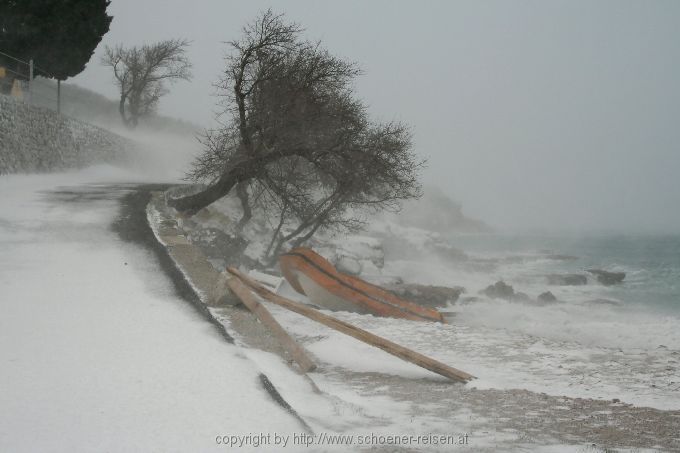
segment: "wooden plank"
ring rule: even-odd
[[[319,312],[319,311],[273,293],[263,286],[231,266],[228,271],[239,278],[259,295],[269,301],[327,326],[387,352],[401,359],[422,367],[453,380],[466,382],[474,378],[474,376],[433,359],[345,322]]]
[[[250,310],[277,338],[283,347],[287,350],[305,373],[313,370],[317,367],[309,357],[304,349],[289,335],[264,306],[255,299],[254,295],[248,287],[240,280],[234,277],[230,277],[227,281],[227,285]]]
[[[222,305],[229,305],[231,306],[238,305],[240,302],[238,298],[234,296],[228,285],[229,278],[232,278],[230,274],[226,272],[221,272],[218,276],[214,283],[207,294],[207,305],[216,307]]]

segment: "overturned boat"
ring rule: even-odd
[[[405,300],[386,290],[356,277],[339,272],[330,262],[309,248],[300,247],[282,255],[279,259],[280,268],[285,278],[298,293],[305,295],[314,303],[328,309],[338,311],[348,311],[422,321],[446,322],[443,315],[436,310],[418,305],[412,302]]]

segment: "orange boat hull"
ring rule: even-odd
[[[438,311],[407,301],[380,287],[367,282],[359,278],[341,273],[329,262],[311,249],[300,247],[282,255],[279,260],[281,270],[285,278],[298,293],[306,295],[315,303],[331,310],[345,310],[363,313],[369,313],[380,316],[393,317],[415,320],[445,322],[444,318]]]

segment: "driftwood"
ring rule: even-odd
[[[283,347],[287,350],[305,373],[313,370],[317,367],[308,356],[306,352],[283,328],[273,317],[265,307],[256,300],[251,290],[240,279],[233,277],[227,278],[227,284],[232,291],[261,322],[276,336]]]
[[[260,284],[231,266],[228,271],[240,279],[260,296],[269,301],[327,326],[387,352],[395,356],[453,380],[467,382],[475,377],[463,371],[454,368],[428,357],[345,322],[319,312],[319,311],[273,293]]]

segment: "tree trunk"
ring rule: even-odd
[[[319,219],[313,228],[312,228],[304,235],[299,237],[294,241],[293,242],[292,247],[294,248],[298,247],[311,238],[316,232],[322,224],[324,220],[320,219]]]
[[[241,232],[243,228],[248,222],[252,217],[252,210],[250,206],[248,190],[248,185],[245,181],[237,184],[236,187],[236,193],[241,203],[242,208],[243,212],[242,216],[237,225],[237,231]]]
[[[122,95],[120,98],[119,103],[119,112],[123,123],[127,128],[128,124],[128,121],[125,114],[125,108],[126,96]]]
[[[233,159],[234,163],[226,167],[230,169],[220,177],[216,182],[197,194],[187,196],[177,199],[170,200],[168,204],[186,215],[193,215],[200,210],[228,194],[235,185],[241,182],[245,182],[255,176],[262,166],[266,164],[268,160],[261,157],[243,160],[240,158]]]
[[[273,243],[273,238],[265,256],[268,256],[267,264],[271,266],[275,264],[277,259],[279,256],[283,245],[294,237],[294,235],[288,235],[280,238],[273,253],[269,254]],[[298,247],[311,238],[316,232],[322,224],[322,220],[318,220],[316,224],[305,234],[297,238],[291,245],[291,249]],[[298,231],[297,235],[298,234],[305,229]],[[280,229],[280,227],[277,231],[277,236]]]
[[[244,158],[241,156],[233,158],[226,166],[229,170],[224,173],[216,182],[197,194],[191,195],[176,199],[169,200],[168,204],[184,214],[191,216],[200,210],[228,194],[235,185],[241,182],[245,182],[254,177],[269,163],[285,156],[295,154],[295,149],[286,153],[272,153],[258,157]]]
[[[305,222],[301,223],[294,231],[285,236],[281,236],[276,244],[276,246],[273,251],[269,257],[269,265],[273,264],[278,256],[284,244],[299,234],[306,229],[309,225]]]
[[[231,189],[240,181],[240,176],[236,171],[232,170],[221,176],[218,181],[201,192],[191,195],[176,199],[170,199],[167,204],[186,215],[192,216],[198,211],[216,201],[222,197],[228,194]]]
[[[276,240],[279,236],[281,230],[285,222],[285,217],[287,209],[287,206],[284,205],[281,212],[278,225],[273,234],[264,256],[270,258],[270,263],[273,262],[272,257],[270,253],[274,244]]]

